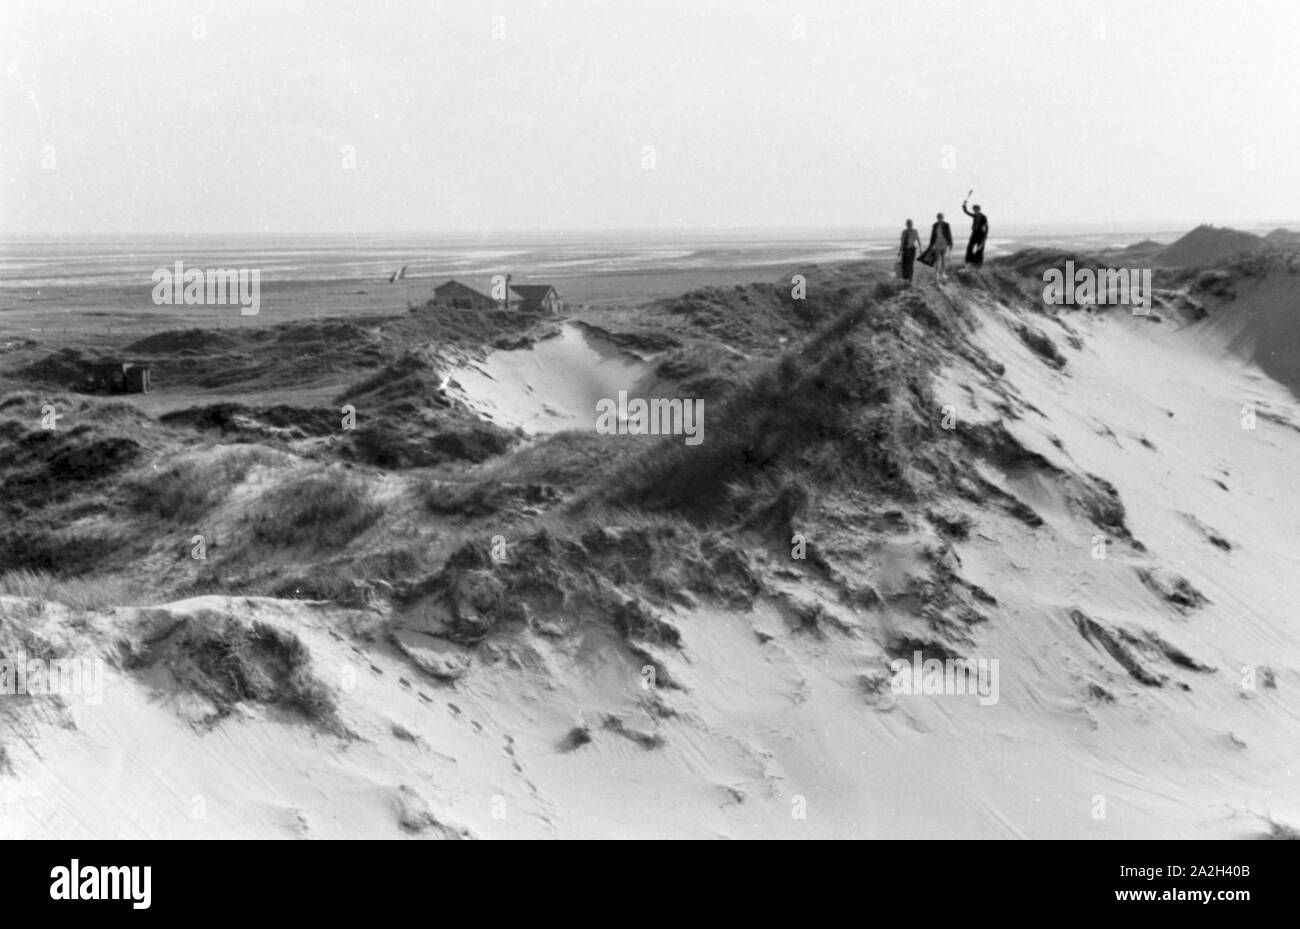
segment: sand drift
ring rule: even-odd
[[[597,401],[616,398],[620,390],[634,394],[652,380],[652,364],[588,333],[576,325],[562,325],[558,334],[526,348],[494,351],[483,361],[452,372],[447,389],[474,410],[500,426],[536,433],[595,429]]]

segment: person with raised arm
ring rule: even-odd
[[[973,212],[967,208],[965,200],[962,205],[963,210],[973,221],[971,234],[965,255],[966,264],[981,268],[984,258],[984,250],[989,228],[988,219],[978,204],[974,205]]]

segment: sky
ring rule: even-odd
[[[657,229],[885,227],[957,213],[969,188],[997,225],[1238,224],[1300,221],[1300,4],[1293,0],[1121,0],[1117,2],[928,0],[913,4],[867,0],[518,0],[344,3],[337,0],[5,1],[0,6],[0,234],[466,232]]]

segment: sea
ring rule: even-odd
[[[259,270],[263,284],[278,281],[384,280],[405,266],[407,277],[484,277],[507,271],[522,279],[557,281],[608,274],[797,266],[890,257],[897,248],[897,229],[835,229],[831,230],[662,232],[658,231],[456,235],[428,233],[322,235],[256,234],[33,236],[0,238],[0,289],[129,286],[145,281],[158,269],[172,270],[178,260],[187,267]],[[1121,247],[1146,238],[1168,243],[1187,230],[1161,229],[1116,231],[1029,229],[991,236],[986,253],[991,257],[1034,245],[1087,248]],[[953,229],[960,249],[966,230],[958,223]]]

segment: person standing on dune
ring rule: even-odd
[[[973,222],[970,239],[967,247],[965,260],[967,264],[978,268],[982,266],[984,255],[984,250],[989,228],[987,216],[982,212],[980,205],[974,205],[973,212],[967,209],[966,201],[963,201],[962,208],[964,213],[972,218]]]
[[[921,259],[923,263],[934,266],[937,280],[946,280],[946,256],[953,246],[953,242],[950,225],[944,220],[944,214],[938,213],[936,222],[932,226],[929,246]]]
[[[912,219],[908,219],[902,232],[898,257],[901,264],[901,276],[905,286],[910,288],[913,275],[914,264],[920,245],[919,232],[914,228]]]

